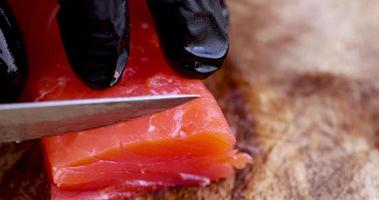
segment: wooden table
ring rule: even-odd
[[[358,1],[334,0],[327,1],[321,0],[228,0],[231,13],[231,46],[230,57],[224,70],[208,81],[211,89],[217,97],[238,137],[239,148],[254,154],[255,164],[237,173],[235,177],[204,189],[187,189],[160,192],[154,197],[174,199],[286,199],[360,199],[379,199],[379,150],[375,147],[379,134],[379,1],[371,0]]]
[[[271,200],[286,199],[379,199],[379,152],[375,145],[378,140],[379,130],[379,1],[372,0],[228,0],[231,13],[231,46],[230,57],[223,71],[207,81],[208,85],[219,100],[238,139],[238,148],[254,155],[254,164],[241,171],[236,172],[236,176],[204,188],[178,188],[156,192],[140,199],[204,199],[208,200],[231,199],[266,199]],[[49,195],[49,188],[41,164],[42,160],[37,141],[17,145],[11,144],[0,145],[0,198],[9,199],[16,196],[22,199],[46,199]]]

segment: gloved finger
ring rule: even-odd
[[[60,9],[58,13],[58,22],[62,39],[68,59],[73,68],[77,73],[86,83],[95,88],[100,89],[114,85],[119,79],[123,71],[128,58],[129,48],[129,33],[128,0],[59,0],[60,5]]]
[[[222,8],[222,14],[224,18],[225,22],[226,21],[228,27],[229,25],[229,12],[227,6],[225,2],[225,0],[219,0]]]
[[[14,101],[21,91],[25,81],[26,77],[26,60],[21,43],[21,38],[13,20],[11,17],[6,5],[5,5],[4,1],[0,1],[0,102],[9,102]]]
[[[229,49],[227,26],[228,26],[227,15],[219,0],[147,0],[150,9],[155,19],[161,42],[166,55],[175,69],[179,72],[191,78],[204,78],[216,71],[221,67]]]

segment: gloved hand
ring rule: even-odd
[[[69,62],[78,75],[91,87],[101,89],[114,85],[120,78],[128,58],[129,50],[128,0],[59,0],[60,8],[57,18],[61,36]],[[223,0],[146,0],[153,15],[160,38],[161,45],[169,61],[177,72],[189,78],[205,78],[220,68],[226,56],[228,49],[228,38],[227,34],[228,14]],[[3,61],[0,65],[0,92],[5,91],[10,94],[19,90],[26,67],[23,52],[16,28],[3,3],[0,7],[0,28],[4,34],[0,36],[0,57]]]
[[[4,3],[4,1],[0,1],[0,102],[8,102],[14,100],[20,92],[25,81],[26,71],[26,62],[19,34],[17,28]]]

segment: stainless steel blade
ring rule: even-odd
[[[198,95],[169,95],[165,96],[150,96],[138,97],[116,98],[78,100],[27,103],[5,104],[0,104],[0,142],[20,141],[71,132],[100,127],[159,112],[169,109],[199,97]]]

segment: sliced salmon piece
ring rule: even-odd
[[[30,72],[27,88],[21,98],[26,101],[40,101],[87,98],[168,94],[200,94],[201,98],[161,113],[101,128],[86,131],[70,133],[66,135],[46,138],[42,140],[46,158],[46,166],[51,177],[53,199],[77,199],[114,198],[127,197],[136,193],[151,191],[165,187],[184,185],[207,185],[210,181],[231,176],[233,172],[233,166],[242,167],[250,158],[244,154],[239,154],[234,149],[235,139],[217,103],[201,81],[184,79],[174,73],[162,54],[148,9],[144,1],[130,0],[131,20],[131,54],[122,79],[115,87],[102,91],[95,91],[85,86],[74,73],[68,64],[60,38],[57,23],[55,17],[58,7],[55,1],[45,0],[36,0],[32,3],[22,0],[11,0],[10,3],[20,25],[26,43]]]

